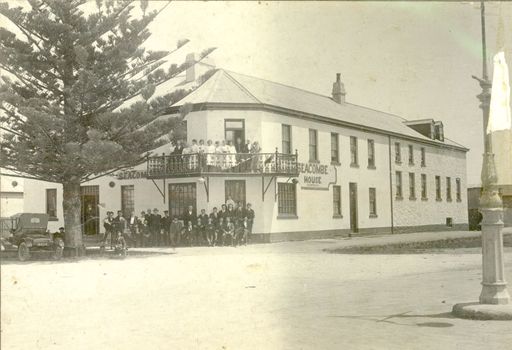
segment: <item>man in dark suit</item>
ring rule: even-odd
[[[219,214],[217,210],[217,207],[214,207],[212,210],[212,211],[209,216],[212,220],[213,225],[216,226],[218,224],[219,218]]]
[[[170,243],[170,232],[171,218],[169,215],[169,211],[165,209],[164,214],[164,215],[161,220],[161,245],[168,246]]]
[[[188,208],[183,215],[183,222],[185,227],[187,227],[189,222],[191,222],[193,225],[196,224],[197,220],[197,216],[195,211],[192,205],[189,205]]]
[[[147,226],[147,234],[145,238],[145,246],[148,247],[148,246],[152,246],[154,242],[153,243],[152,227],[153,215],[151,209],[147,209],[145,217],[145,219]]]
[[[252,208],[251,203],[247,203],[245,212],[245,216],[247,219],[247,227],[249,235],[252,233],[252,229],[255,216],[255,213],[253,209]]]
[[[160,245],[161,227],[161,216],[159,213],[157,208],[154,208],[151,221],[150,224],[150,229],[152,233],[153,245],[158,246]]]

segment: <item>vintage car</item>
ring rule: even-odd
[[[25,261],[29,259],[33,253],[47,253],[51,254],[52,258],[57,260],[62,258],[64,247],[64,241],[58,236],[55,237],[47,232],[47,226],[49,217],[48,214],[34,213],[20,213],[11,217],[11,232],[10,236],[6,238],[2,238],[1,244],[1,248],[3,252],[17,251],[17,255],[20,261]]]

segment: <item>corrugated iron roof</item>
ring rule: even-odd
[[[421,140],[460,147],[465,147],[446,138],[444,142],[433,140],[417,132],[403,123],[409,120],[399,116],[346,102],[339,104],[333,101],[331,97],[270,81],[230,71],[219,69],[211,78],[196,90],[174,105],[178,106],[188,103],[196,104],[203,103],[236,104],[257,104],[268,105],[308,114],[324,117],[336,120],[415,138]]]

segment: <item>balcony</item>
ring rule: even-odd
[[[298,176],[297,154],[285,154],[274,152],[276,153],[266,153],[250,154],[240,153],[236,154],[216,153],[212,154],[208,153],[203,153],[172,155],[153,156],[148,158],[147,165],[147,177],[151,179],[168,178],[191,177],[206,175],[229,176],[251,175],[280,176]]]

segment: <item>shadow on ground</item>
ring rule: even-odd
[[[421,318],[444,319],[454,319],[455,317],[449,312],[445,313],[431,314],[420,315],[416,314],[408,314],[411,312],[409,311],[403,313],[386,316],[378,315],[340,315],[328,316],[334,318],[342,318],[363,320],[372,321],[378,323],[388,323],[401,326],[420,327],[444,328],[453,327],[454,325],[448,322],[423,322],[411,324],[407,323],[403,323],[397,322],[391,319],[416,318]]]
[[[325,252],[340,254],[436,254],[453,253],[453,249],[466,249],[481,248],[481,237],[466,237],[460,238],[430,241],[410,242],[393,243],[376,245],[353,246],[336,248],[337,249],[324,249]],[[503,241],[506,248],[512,247],[512,235],[505,235]],[[479,250],[468,251],[464,253],[480,253]]]
[[[60,260],[53,260],[49,254],[42,253],[38,254],[33,252],[31,259],[23,262],[18,260],[16,252],[2,252],[0,259],[0,265],[9,265],[13,264],[18,265],[51,264],[68,263],[85,261],[90,260],[117,260],[138,259],[156,256],[172,255],[176,254],[175,252],[163,251],[137,251],[129,250],[127,256],[123,258],[119,256],[113,251],[106,251],[105,253],[101,253],[99,249],[87,249],[85,257],[75,258],[63,258]]]

